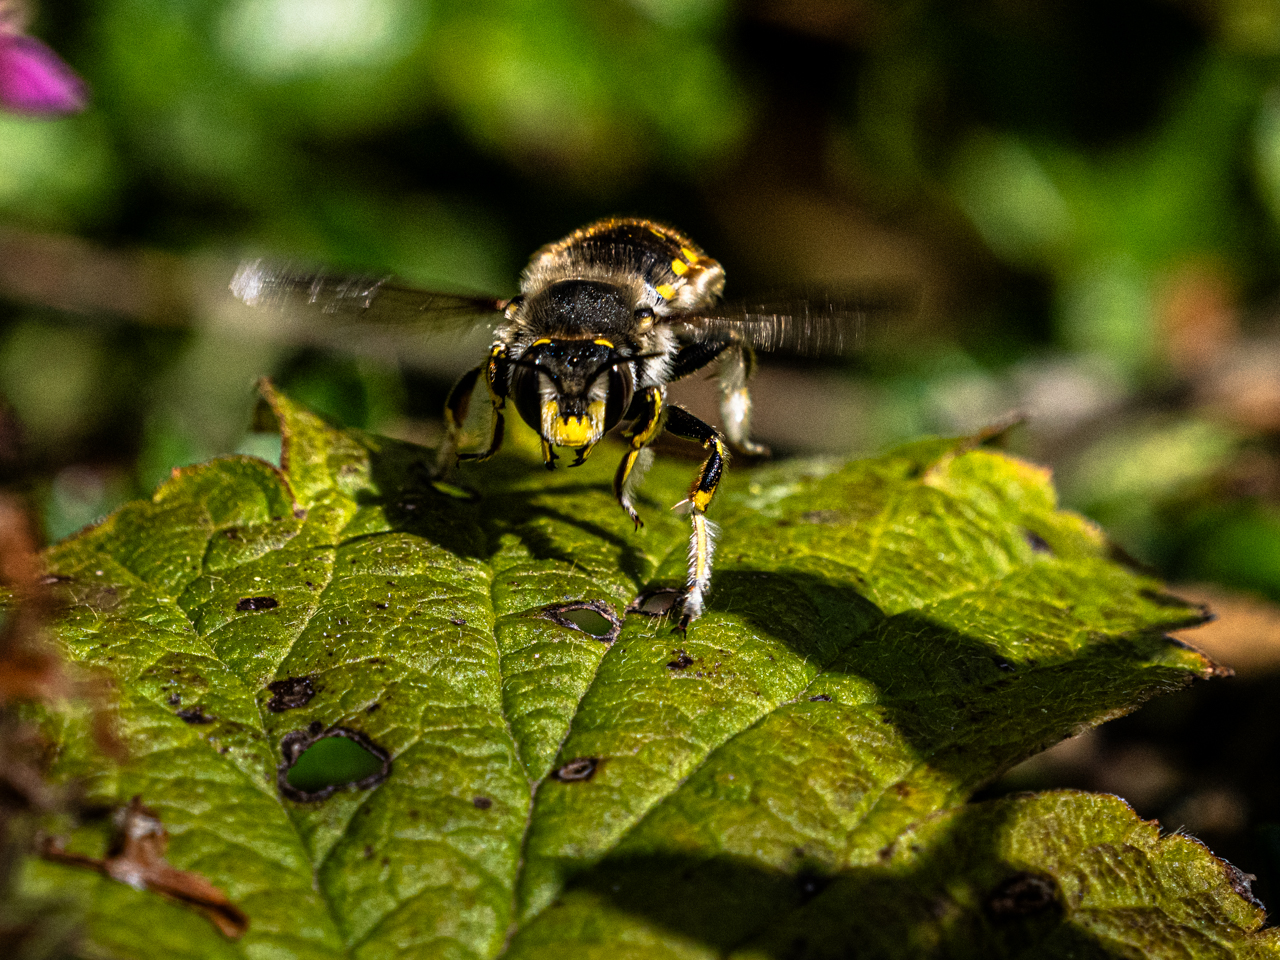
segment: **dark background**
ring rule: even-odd
[[[430,443],[450,379],[481,356],[484,341],[323,344],[323,331],[291,329],[230,302],[225,285],[240,256],[262,253],[401,276],[426,286],[509,295],[531,250],[603,214],[641,215],[678,225],[727,267],[730,298],[777,290],[892,291],[911,307],[872,318],[864,351],[843,359],[768,358],[757,380],[758,432],[781,456],[866,454],[927,432],[971,432],[1019,410],[1029,418],[1008,439],[1014,452],[1053,465],[1065,504],[1103,522],[1123,552],[1222,614],[1216,625],[1187,636],[1239,670],[1070,742],[1016,770],[990,791],[1065,785],[1117,791],[1170,830],[1184,828],[1258,878],[1264,901],[1280,897],[1280,607],[1280,102],[1280,8],[1268,0],[765,0],[669,0],[433,3],[411,0],[64,0],[38,9],[32,30],[57,48],[94,89],[87,113],[55,121],[0,115],[0,482],[24,493],[53,541],[153,488],[174,467],[235,450],[271,454],[271,439],[251,432],[255,378],[269,374],[290,394],[346,423]],[[698,381],[683,390],[687,403],[713,416],[711,388]]]

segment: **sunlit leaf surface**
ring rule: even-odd
[[[59,634],[71,658],[113,676],[129,762],[112,766],[74,719],[50,721],[57,779],[80,781],[90,803],[117,807],[137,794],[170,831],[169,863],[205,876],[250,916],[248,934],[232,942],[186,907],[70,866],[29,862],[26,887],[78,894],[88,902],[90,939],[108,954],[135,957],[805,957],[952,955],[1128,956],[1169,949],[1181,956],[1251,955],[1273,949],[1239,878],[1192,840],[1158,835],[1116,799],[1063,794],[965,806],[975,788],[1009,765],[1073,733],[1213,671],[1204,658],[1163,636],[1202,615],[1108,558],[1106,540],[1083,519],[1057,510],[1046,472],[964,441],[928,441],[843,468],[793,464],[733,472],[711,514],[723,527],[709,611],[681,637],[666,620],[626,612],[639,593],[679,584],[684,569],[685,523],[666,508],[684,497],[694,463],[664,458],[646,480],[645,529],[637,534],[608,492],[616,451],[601,447],[586,467],[548,474],[520,449],[461,476],[483,495],[472,503],[433,490],[424,449],[329,426],[283,397],[272,396],[285,438],[284,470],[247,457],[182,470],[156,493],[50,552],[72,610]],[[91,823],[71,835],[68,849],[101,856],[109,830]]]

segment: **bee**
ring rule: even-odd
[[[700,445],[706,453],[684,500],[675,507],[690,518],[687,580],[673,607],[681,632],[703,613],[710,581],[716,528],[706,517],[733,450],[750,455],[766,455],[766,448],[751,438],[752,403],[747,384],[755,364],[755,349],[789,348],[808,353],[838,352],[858,328],[863,309],[830,301],[730,307],[720,303],[726,277],[722,266],[680,231],[645,219],[602,219],[538,250],[523,273],[519,294],[507,300],[423,292],[382,279],[306,273],[256,260],[243,263],[231,283],[232,292],[249,306],[307,305],[333,315],[381,324],[415,322],[429,329],[479,317],[497,323],[487,359],[464,374],[449,393],[445,411],[446,433],[438,453],[436,481],[445,481],[460,461],[486,461],[501,449],[509,406],[539,435],[546,469],[556,469],[559,449],[573,452],[572,466],[581,465],[608,431],[622,422],[626,448],[613,480],[613,495],[638,530],[643,523],[635,507],[636,492],[653,456],[652,445],[664,432]],[[718,362],[722,432],[667,398],[668,385]],[[482,380],[491,409],[489,441],[482,451],[459,452],[459,440],[472,396]]]

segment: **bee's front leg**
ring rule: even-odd
[[[615,475],[613,488],[616,499],[634,523],[637,530],[644,525],[633,506],[632,498],[652,459],[652,450],[648,447],[661,433],[665,409],[665,390],[659,386],[651,386],[645,390],[641,397],[644,408],[642,413],[627,430],[624,435],[629,440],[629,447]]]
[[[703,612],[705,595],[710,583],[716,528],[705,516],[729,458],[727,446],[718,431],[678,406],[668,405],[665,429],[677,436],[698,442],[709,452],[690,490],[689,497],[678,506],[687,506],[692,526],[689,554],[688,576],[682,600],[682,612],[678,627],[682,631]]]
[[[478,461],[487,460],[498,452],[503,442],[505,425],[504,410],[506,398],[506,357],[504,347],[495,345],[486,364],[469,371],[455,384],[446,402],[446,437],[440,448],[436,470],[445,476],[459,460]],[[484,373],[492,407],[490,443],[484,451],[458,454],[459,439],[476,382],[482,371]]]

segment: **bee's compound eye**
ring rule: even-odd
[[[529,367],[518,367],[513,371],[511,383],[511,396],[522,419],[535,430],[541,433],[541,393],[539,385],[539,374],[537,370]]]
[[[634,390],[634,380],[629,366],[620,364],[611,368],[608,375],[608,392],[606,397],[605,430],[610,429],[619,422],[631,404]]]

